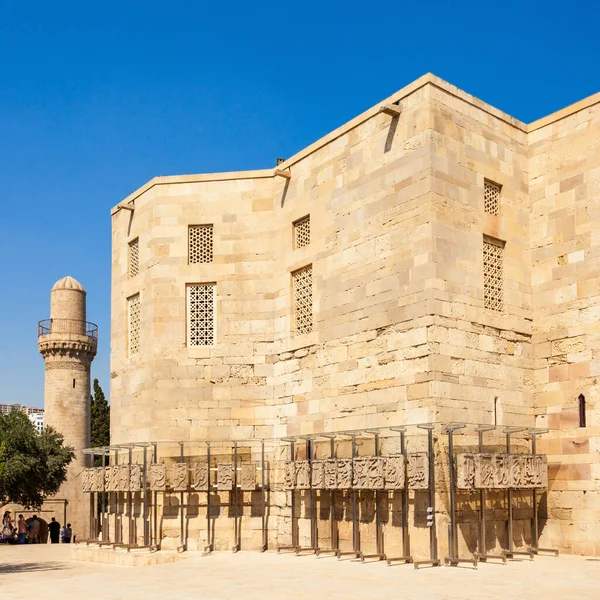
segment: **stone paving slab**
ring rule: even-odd
[[[414,570],[410,565],[387,566],[378,562],[363,564],[350,560],[338,561],[333,557],[296,556],[289,554],[242,552],[237,554],[219,553],[204,557],[199,554],[187,554],[185,560],[177,563],[135,568],[71,561],[68,546],[0,547],[0,600],[64,598],[93,600],[120,599],[136,600],[173,599],[226,600],[275,600],[307,598],[311,600],[337,600],[401,598],[405,600],[530,600],[534,599],[553,600],[597,600],[600,596],[600,560],[573,556],[551,557],[537,557],[532,563],[528,559],[509,562],[507,566],[496,564],[481,564],[476,572],[468,567],[453,568],[445,567]]]

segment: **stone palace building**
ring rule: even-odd
[[[400,546],[396,517],[401,508],[382,499],[340,495],[328,509],[326,494],[299,493],[294,500],[277,484],[276,465],[293,441],[297,458],[328,457],[330,434],[353,431],[366,453],[369,430],[385,437],[403,425],[412,448],[426,450],[426,431],[416,425],[434,424],[437,534],[440,554],[451,551],[445,536],[449,510],[457,512],[460,555],[477,550],[477,497],[461,492],[449,502],[447,424],[468,424],[455,432],[454,445],[474,451],[477,425],[488,425],[494,451],[503,446],[506,427],[513,427],[516,450],[527,452],[532,429],[539,453],[547,455],[549,486],[538,494],[540,545],[575,553],[600,554],[600,406],[597,381],[600,371],[600,93],[527,125],[429,73],[271,169],[153,178],[112,210],[111,444],[106,460],[144,460],[168,464],[204,454],[207,441],[231,462],[233,441],[240,447],[236,461],[258,456],[251,442],[267,439],[270,484],[268,544],[310,546],[316,533],[324,546],[341,546],[359,533],[367,546],[385,531],[387,551]],[[260,494],[253,492],[232,511],[227,494],[216,491],[213,498],[189,492],[115,496],[106,509],[113,537],[132,540],[147,535],[157,544],[192,547],[261,547]],[[534,507],[524,491],[513,509],[505,503],[505,492],[494,491],[486,500],[488,553],[510,545],[535,546],[529,534]],[[413,555],[429,556],[428,499],[411,490],[406,507]],[[331,456],[345,452],[353,438],[348,432],[336,441]],[[504,533],[509,512],[515,532]],[[330,530],[329,518],[336,520],[337,534]]]

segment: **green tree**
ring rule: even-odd
[[[110,407],[99,384],[98,379],[94,379],[93,386],[93,394],[91,397],[91,447],[97,447],[108,446],[110,443]],[[96,458],[96,467],[101,464],[101,458]]]
[[[67,466],[74,457],[73,448],[64,445],[64,437],[50,427],[46,427],[40,435],[26,415],[19,411],[14,410],[6,414],[0,416],[0,505],[12,502],[28,507],[38,507],[43,503],[45,498],[56,493],[66,478]]]

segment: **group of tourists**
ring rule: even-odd
[[[35,513],[32,518],[26,521],[21,513],[18,517],[18,521],[14,527],[10,511],[5,511],[2,521],[2,529],[0,537],[0,543],[15,544],[37,544],[41,543],[40,533],[41,529],[41,524]],[[71,523],[61,528],[60,523],[53,517],[48,525],[49,535],[51,543],[59,543],[59,539],[62,543],[71,543],[72,535]]]

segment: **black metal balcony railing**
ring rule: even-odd
[[[85,336],[97,341],[98,337],[98,327],[95,323],[70,319],[63,319],[55,318],[43,320],[38,323],[38,337],[46,336],[52,334],[71,334]]]

